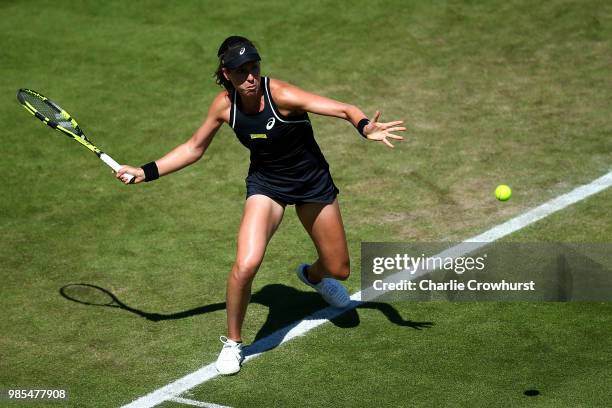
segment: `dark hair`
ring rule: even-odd
[[[217,55],[219,59],[219,63],[217,69],[213,75],[216,79],[217,84],[224,87],[231,94],[233,92],[234,88],[230,81],[225,78],[222,71],[222,65],[221,61],[224,54],[228,49],[240,47],[247,45],[254,47],[255,46],[251,41],[244,37],[240,36],[230,36],[225,39],[220,46]]]

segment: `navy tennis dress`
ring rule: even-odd
[[[246,179],[247,197],[257,194],[262,194],[285,204],[318,203],[332,203],[339,192],[329,172],[329,166],[315,140],[308,113],[288,117],[280,114],[271,96],[268,76],[263,78],[265,108],[260,113],[246,114],[240,110],[240,99],[234,90],[230,115],[230,125],[241,143],[250,150],[250,165],[248,175]]]

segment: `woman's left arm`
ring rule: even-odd
[[[394,147],[387,139],[403,140],[403,137],[392,133],[393,132],[404,131],[407,129],[401,125],[404,121],[379,122],[380,112],[376,111],[374,117],[369,123],[360,121],[368,118],[358,107],[305,91],[298,87],[279,80],[273,80],[274,100],[279,107],[292,111],[302,111],[345,119],[357,128],[365,123],[367,123],[363,129],[363,136],[370,140],[380,141],[390,147]]]

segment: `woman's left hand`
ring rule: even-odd
[[[380,111],[376,111],[373,120],[369,124],[364,127],[363,131],[367,139],[376,141],[380,141],[392,148],[394,147],[387,139],[389,138],[397,140],[404,140],[403,136],[396,135],[390,132],[405,131],[406,127],[400,126],[404,121],[395,121],[384,123],[378,121],[381,115]]]

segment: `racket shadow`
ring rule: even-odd
[[[328,306],[317,293],[310,291],[306,292],[281,284],[268,284],[251,296],[251,303],[259,304],[268,308],[268,317],[256,335],[253,344],[246,347],[246,355],[275,348],[281,343],[287,333],[303,320],[319,318],[318,313],[325,310]],[[171,314],[152,313],[137,309],[126,304],[118,299],[113,293],[106,289],[96,285],[85,283],[71,283],[60,288],[59,292],[61,296],[68,300],[85,305],[118,308],[129,312],[153,322],[186,318],[222,310],[226,307],[224,302],[215,303]],[[360,324],[358,309],[365,309],[378,310],[393,324],[418,330],[433,327],[433,322],[420,322],[404,319],[396,309],[388,303],[378,302],[353,302],[350,307],[340,312],[329,320],[336,326],[342,328],[354,328]]]
[[[96,285],[84,283],[74,283],[63,286],[59,291],[60,295],[66,299],[74,302],[90,306],[99,306],[117,308],[127,311],[154,322],[168,320],[173,320],[185,318],[213,312],[225,309],[225,302],[216,303],[195,308],[175,313],[167,314],[154,313],[143,311],[127,305],[118,299],[113,293],[106,289]]]

